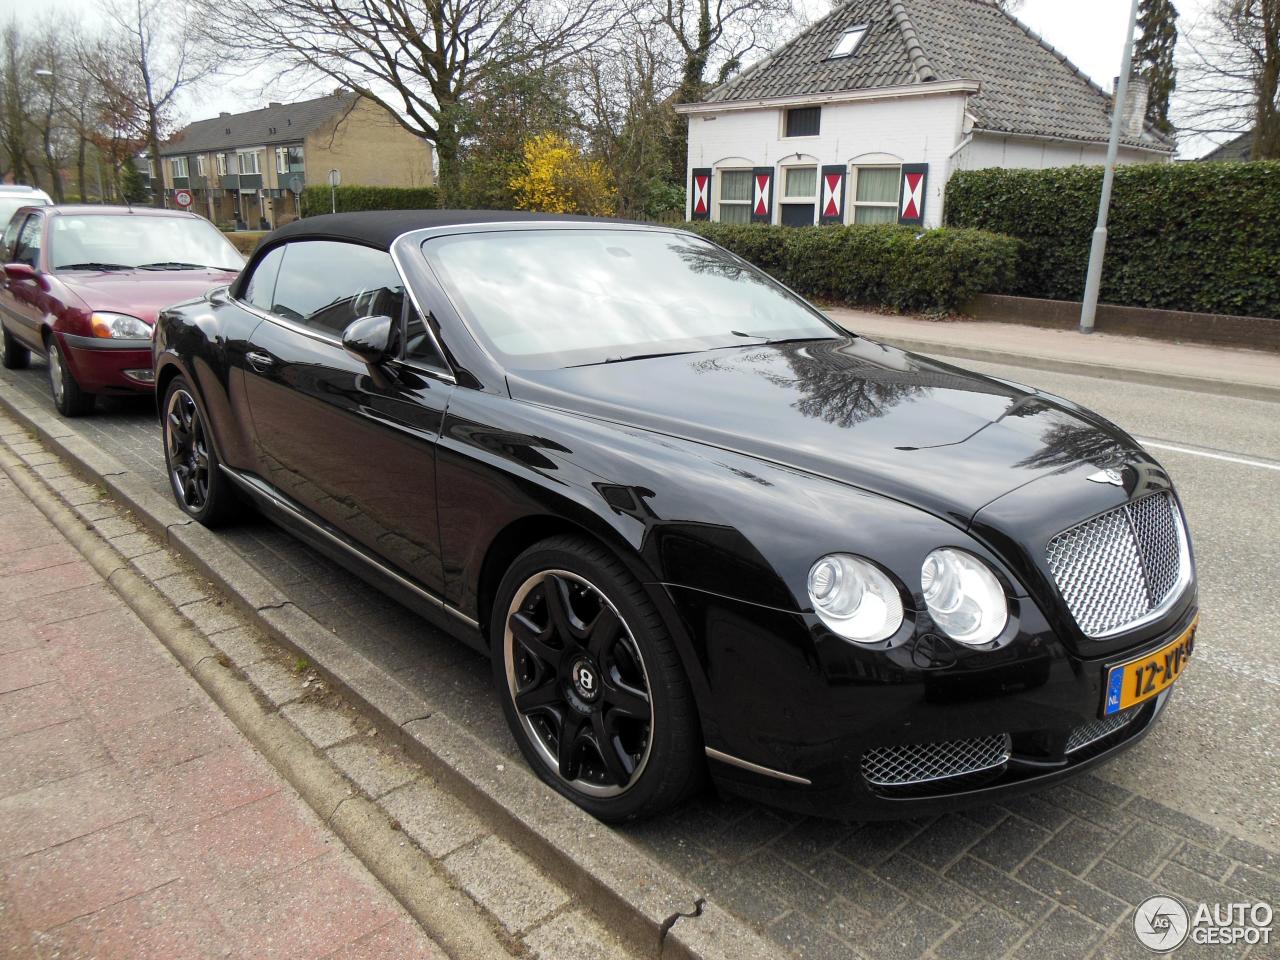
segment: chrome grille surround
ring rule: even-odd
[[[899,787],[962,776],[1000,767],[1010,759],[1011,740],[1008,734],[996,734],[977,738],[920,744],[897,745],[875,748],[864,753],[861,759],[862,774],[870,785],[882,787]]]
[[[1065,751],[1068,755],[1107,737],[1128,725],[1136,717],[1137,709],[1128,709],[1077,727],[1073,730],[1068,739]]]
[[[1171,492],[1159,492],[1118,507],[1053,536],[1046,548],[1047,561],[1058,588],[1078,626],[1087,637],[1100,638],[1134,628],[1159,617],[1175,601],[1191,578],[1191,561],[1189,543],[1179,507]]]

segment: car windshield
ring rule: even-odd
[[[49,260],[52,270],[99,269],[152,269],[156,270],[213,268],[237,272],[243,264],[240,254],[210,222],[198,218],[133,214],[86,214],[54,216],[50,221]]]
[[[786,340],[833,339],[839,333],[815,311],[758,270],[702,239],[663,230],[562,229],[477,232],[427,240],[423,253],[477,338],[510,369],[551,369]]]
[[[43,198],[20,195],[0,195],[0,229],[10,221],[17,210],[25,206],[42,206],[46,205]]]

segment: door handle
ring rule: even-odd
[[[245,356],[247,362],[254,370],[260,373],[266,373],[274,364],[274,360],[270,355],[259,352],[249,352]]]

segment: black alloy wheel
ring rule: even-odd
[[[641,587],[612,555],[590,542],[565,537],[543,543],[522,555],[505,578],[494,610],[495,676],[508,720],[526,758],[544,780],[601,819],[615,821],[654,814],[684,796],[696,781],[700,766],[700,747],[688,684],[672,645]]]
[[[231,509],[233,493],[226,478],[219,473],[217,456],[210,439],[203,416],[186,381],[179,377],[170,384],[164,402],[165,413],[163,426],[165,459],[171,487],[178,505],[189,515],[206,526],[216,526],[225,521]]]

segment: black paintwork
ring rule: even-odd
[[[159,394],[179,370],[193,379],[222,460],[262,504],[299,533],[478,649],[485,649],[490,602],[506,564],[528,545],[555,532],[576,530],[609,545],[642,580],[673,633],[694,689],[707,747],[813,782],[803,787],[716,762],[712,772],[723,786],[779,804],[835,816],[897,816],[957,805],[958,797],[897,800],[871,794],[858,772],[858,758],[868,747],[1010,732],[1017,758],[999,780],[965,795],[970,800],[1082,769],[1101,757],[1062,758],[1068,732],[1100,714],[1104,665],[1159,645],[1191,621],[1197,608],[1194,584],[1161,620],[1103,642],[1083,638],[1052,584],[1043,549],[1053,533],[1171,483],[1162,468],[1123,431],[1073,403],[833,330],[832,340],[759,346],[540,372],[504,371],[479,347],[425,265],[415,235],[398,264],[451,365],[448,373],[391,360],[372,369],[331,342],[251,311],[225,291],[163,313],[154,342]],[[816,558],[838,550],[872,557],[897,579],[909,603],[898,634],[879,644],[857,646],[830,633],[810,610],[804,578]],[[964,647],[934,633],[918,586],[921,563],[938,546],[960,546],[994,567],[1012,599],[1009,627],[986,648]],[[1126,486],[1085,482],[1087,475],[1122,462]],[[1149,706],[1126,738],[1102,755],[1137,741],[1158,710]],[[282,231],[263,242],[249,267],[290,235]],[[434,225],[434,233],[492,229],[484,224]],[[306,237],[325,236],[323,224],[287,229]],[[245,355],[270,358],[259,370]]]

